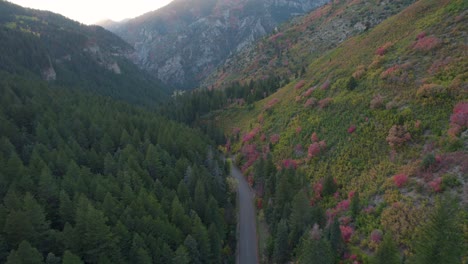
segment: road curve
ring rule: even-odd
[[[246,180],[239,169],[233,165],[231,167],[231,173],[238,181],[238,196],[239,220],[238,225],[239,237],[236,263],[241,264],[258,264],[258,247],[256,229],[256,222],[253,198],[254,200],[254,195]]]

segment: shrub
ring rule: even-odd
[[[432,188],[434,192],[441,192],[443,190],[442,185],[442,178],[439,177],[433,180],[434,181],[429,182],[429,186]]]
[[[352,125],[348,128],[347,132],[350,134],[354,133],[356,130],[356,126],[354,125]]]
[[[454,107],[453,112],[453,113],[450,118],[451,123],[456,124],[462,127],[468,127],[468,102],[460,102]]]
[[[434,36],[430,36],[428,37],[424,36],[424,37],[419,38],[412,46],[413,49],[419,51],[429,51],[437,47],[441,42],[438,38]]]
[[[436,160],[434,154],[430,153],[424,157],[422,162],[421,165],[423,169],[427,169],[429,168],[436,163]]]
[[[447,91],[446,88],[440,85],[434,84],[423,84],[423,85],[419,87],[416,93],[417,96],[419,97],[428,98],[432,98],[440,96],[446,94]]]
[[[376,243],[380,243],[382,241],[383,235],[382,231],[378,229],[374,229],[371,233],[370,236],[370,240]]]
[[[278,98],[274,98],[270,100],[264,107],[265,110],[269,110],[270,109],[274,106],[279,102],[279,99]]]
[[[290,159],[286,159],[282,161],[282,164],[284,168],[288,168],[297,169],[298,166],[297,161]]]
[[[302,88],[305,84],[305,82],[306,81],[302,80],[300,81],[295,85],[295,89],[298,90]]]
[[[320,89],[321,87],[321,90],[325,90],[329,88],[331,83],[330,84],[330,80],[328,79],[321,85]]]
[[[462,185],[462,184],[456,176],[451,174],[446,174],[442,176],[442,188],[452,188],[457,187]]]
[[[311,141],[314,142],[318,142],[319,140],[318,136],[317,135],[315,131],[311,136]]]
[[[310,98],[305,102],[304,106],[305,108],[309,108],[315,106],[317,101],[315,98]]]
[[[342,237],[345,243],[349,243],[351,237],[353,233],[354,232],[352,227],[348,226],[346,226],[340,225],[340,229],[342,234]]]
[[[411,136],[404,126],[399,125],[395,125],[390,128],[387,138],[386,139],[386,140],[391,147],[394,148],[400,147],[405,143],[411,139]]]
[[[308,156],[309,158],[313,158],[317,156],[320,152],[320,147],[319,143],[315,142],[311,144],[308,149]]]
[[[320,100],[318,104],[319,104],[319,108],[322,109],[328,106],[333,100],[334,99],[327,97],[329,98],[325,98],[321,100]]]
[[[272,144],[276,144],[279,140],[280,139],[280,135],[278,134],[274,134],[270,136],[270,141]]]
[[[370,107],[371,109],[375,109],[382,108],[384,104],[384,102],[383,98],[380,94],[376,94],[372,99],[370,103]]]
[[[377,49],[375,52],[376,55],[382,56],[386,54],[388,50],[392,45],[392,43],[390,42],[388,42],[378,48]]]
[[[303,93],[304,98],[305,97],[309,97],[315,89],[315,87],[312,87],[310,88],[306,91]]]
[[[407,182],[408,180],[408,176],[404,174],[398,174],[393,176],[393,180],[396,186],[399,188],[403,187]]]

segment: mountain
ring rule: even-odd
[[[221,0],[177,0],[162,8],[115,26],[108,28],[120,36],[134,47],[136,51],[133,59],[138,65],[166,83],[176,84],[179,89],[187,89],[196,88],[198,84],[231,54],[236,54],[251,44],[256,40],[275,30],[280,24],[296,16],[301,15],[327,2],[327,0],[237,0],[233,1]]]
[[[413,0],[385,1],[332,1],[314,11],[280,26],[274,34],[260,40],[237,54],[233,54],[204,80],[200,86],[219,88],[227,86],[234,82],[244,83],[251,80],[259,80],[271,76],[287,77],[292,75],[296,76],[302,73],[310,60],[319,57],[325,52],[339,45],[350,37],[367,31],[391,16],[396,14],[415,1]]]
[[[54,13],[23,8],[5,1],[0,1],[0,35],[2,40],[0,44],[0,70],[20,75],[28,74],[36,78],[40,78],[54,84],[69,86],[101,94],[136,103],[152,104],[167,97],[169,90],[160,85],[158,80],[136,67],[128,58],[134,52],[133,48],[117,36],[99,26],[87,26],[76,22]]]
[[[370,29],[361,32],[330,49],[319,47],[324,52],[292,62],[305,66],[301,74],[284,71],[287,77],[275,92],[264,92],[264,86],[258,84],[261,80],[231,86],[248,93],[224,93],[225,105],[219,110],[205,117],[216,121],[229,137],[224,149],[229,155],[233,155],[257,194],[258,219],[262,220],[259,238],[263,261],[267,263],[291,261],[301,263],[336,263],[340,261],[364,263],[383,263],[382,255],[392,256],[392,263],[399,263],[403,259],[417,263],[462,263],[466,258],[466,231],[454,231],[466,225],[468,158],[468,60],[466,56],[467,1],[448,1],[419,0]],[[294,27],[283,29],[284,35],[277,37],[277,41],[284,44],[291,43],[291,53],[310,42],[307,36],[288,34],[295,31]],[[378,9],[388,1],[349,1],[344,10],[364,2]],[[259,58],[267,56],[271,49],[257,50]],[[344,16],[331,16],[329,22],[347,20]],[[260,94],[256,102],[249,103],[246,96]],[[320,9],[310,14],[317,17],[325,10]],[[245,69],[247,65],[233,65],[238,69]],[[222,90],[214,90],[212,94],[222,94]],[[238,78],[249,78],[240,72]]]

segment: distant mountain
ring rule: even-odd
[[[234,82],[242,82],[263,79],[268,76],[280,76],[286,78],[290,76],[297,76],[304,72],[310,60],[319,57],[325,52],[336,47],[349,38],[369,30],[391,16],[398,13],[416,0],[376,1],[364,1],[344,0],[330,2],[304,16],[284,24],[268,37],[264,38],[238,53],[231,56],[208,77],[202,82],[201,87],[225,87]]]
[[[133,48],[117,36],[99,26],[87,26],[53,13],[23,8],[17,5],[2,1],[0,5],[0,71],[21,75],[27,74],[33,77],[41,78],[59,85],[64,85],[94,92],[130,102],[149,104],[166,97],[167,92],[162,90],[157,80],[134,65],[128,58],[134,52]]]
[[[107,28],[120,36],[134,47],[136,51],[133,60],[141,67],[165,82],[175,85],[179,88],[186,89],[194,88],[220,64],[230,55],[236,54],[251,44],[256,40],[275,30],[279,25],[295,16],[302,15],[328,2],[328,0],[237,0],[233,1],[223,0],[175,0],[170,4],[158,10],[117,25],[107,26]]]

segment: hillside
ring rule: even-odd
[[[332,260],[338,258],[348,262],[368,263],[379,256],[379,245],[385,241],[386,246],[393,240],[398,248],[392,255],[422,263],[460,263],[460,255],[467,237],[468,179],[468,89],[467,82],[468,62],[466,54],[467,9],[466,1],[444,1],[420,0],[371,29],[352,37],[328,52],[304,58],[306,63],[303,74],[297,78],[293,73],[288,77],[291,81],[264,99],[252,104],[234,104],[229,108],[217,112],[215,119],[230,137],[225,150],[237,155],[237,160],[257,192],[259,217],[269,227],[260,236],[269,238],[263,240],[263,258],[266,263],[296,260],[300,263],[309,263],[322,253],[322,263],[327,263],[327,243],[331,243]],[[443,227],[434,214],[447,214],[446,230],[463,230],[463,234],[456,231],[443,239]],[[439,202],[435,200],[451,195],[456,196],[457,202]],[[434,242],[432,250],[420,245]],[[281,43],[293,42],[284,34]],[[443,251],[438,255],[429,255],[438,250]],[[451,213],[443,212],[444,205]],[[430,224],[434,229],[427,231]]]
[[[5,1],[0,1],[0,58],[0,70],[19,75],[28,75],[32,78],[39,78],[55,84],[68,86],[109,96],[134,103],[141,103],[149,105],[168,97],[169,89],[163,89],[156,79],[136,67],[128,58],[134,49],[117,36],[110,32],[98,26],[86,26],[54,13],[23,8]]]
[[[262,39],[255,44],[243,50],[238,54],[233,54],[209,76],[203,81],[201,86],[220,88],[235,82],[246,82],[252,80],[259,80],[269,76],[279,76],[283,77],[298,76],[303,73],[309,61],[320,56],[325,52],[337,46],[350,37],[369,30],[391,16],[396,14],[415,1],[413,0],[385,1],[361,1],[347,0],[345,1],[332,1],[308,14],[284,24],[273,34]]]
[[[303,14],[327,2],[327,0],[288,0],[284,1],[264,0],[240,0],[236,1],[214,0],[176,0],[163,8],[117,25],[113,25],[110,29],[133,46],[136,51],[134,60],[139,66],[165,82],[176,85],[180,89],[191,89],[199,86],[197,85],[231,54],[236,54],[259,38],[271,32],[282,23],[295,16]]]

